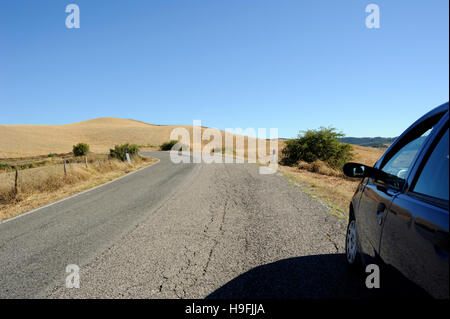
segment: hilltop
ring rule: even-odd
[[[81,142],[88,143],[92,151],[98,153],[105,153],[116,144],[128,143],[133,143],[141,145],[158,145],[167,141],[173,128],[178,127],[185,127],[191,132],[192,126],[166,125],[154,125],[134,120],[108,117],[103,117],[71,124],[59,125],[0,125],[0,158],[10,158],[43,155],[51,153],[64,153],[72,151],[72,145]]]
[[[97,153],[108,153],[110,148],[117,144],[131,143],[143,146],[158,146],[170,140],[170,134],[174,128],[186,128],[190,135],[192,148],[193,127],[189,125],[160,125],[150,124],[137,120],[108,117],[103,117],[70,124],[58,125],[0,125],[0,158],[7,159],[32,157],[46,155],[53,153],[65,153],[72,152],[72,145],[82,142],[90,145],[90,151]],[[224,135],[232,134],[221,131],[222,137],[222,144],[225,145]],[[254,141],[254,138],[244,137],[245,143],[250,139]],[[208,127],[201,126],[202,132]]]

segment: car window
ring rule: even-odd
[[[396,152],[384,165],[380,170],[384,173],[383,176],[384,181],[393,186],[400,189],[404,182],[413,163],[413,161],[416,155],[421,148],[426,139],[431,132],[432,128],[430,128],[423,133],[423,134],[416,138],[410,141]]]
[[[424,195],[447,201],[449,200],[449,131],[447,127],[446,133],[441,138],[427,160],[413,188],[413,192]]]

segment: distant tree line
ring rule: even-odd
[[[369,147],[384,148],[389,145],[393,143],[395,141],[396,137],[342,137],[338,139],[340,143],[345,143],[352,144]]]

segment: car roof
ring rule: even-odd
[[[433,109],[427,113],[417,120],[404,131],[397,139],[398,140],[403,136],[407,134],[418,125],[440,114],[441,114],[442,117],[449,109],[449,102],[447,102]]]
[[[384,153],[379,159],[375,165],[375,167],[379,168],[380,164],[384,162],[384,159],[387,154],[391,152],[392,149],[398,148],[398,143],[402,140],[405,135],[407,135],[418,126],[426,122],[431,120],[437,116],[442,117],[445,113],[449,112],[449,102],[447,102],[437,107],[436,107],[421,117],[412,124],[398,137],[396,139],[391,145]]]

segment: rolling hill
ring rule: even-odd
[[[0,158],[6,158],[21,157],[41,155],[52,153],[63,153],[72,151],[72,145],[81,142],[90,144],[91,151],[99,153],[106,152],[116,144],[120,144],[129,142],[144,145],[150,144],[157,145],[168,140],[172,129],[180,126],[165,126],[153,125],[133,120],[114,118],[99,118],[71,124],[61,125],[0,125]],[[188,130],[192,127],[185,126]]]
[[[0,125],[0,158],[7,159],[47,155],[51,153],[67,153],[72,151],[72,146],[80,142],[86,143],[90,145],[90,151],[97,153],[106,153],[117,144],[130,143],[141,145],[151,145],[158,146],[164,142],[169,141],[172,130],[181,127],[187,129],[191,138],[191,146],[192,148],[193,127],[180,125],[155,125],[135,120],[106,117],[71,124],[59,125]],[[225,145],[224,136],[230,134],[221,130],[223,145]],[[255,140],[252,138],[244,137],[245,143],[247,143],[248,139]],[[202,127],[203,132],[206,128]]]
[[[67,153],[72,151],[72,146],[80,142],[89,143],[91,152],[100,153],[107,153],[115,144],[132,143],[140,145],[153,145],[157,146],[169,140],[171,131],[175,128],[180,127],[186,128],[192,137],[192,126],[169,125],[155,125],[135,120],[106,117],[65,125],[0,125],[0,158],[20,158],[47,155],[51,153]],[[377,149],[354,145],[356,157],[364,162],[372,162],[381,155],[382,151]],[[284,139],[279,139],[279,156],[285,143]],[[267,141],[267,150],[269,150],[269,141]],[[245,136],[246,145],[249,138]],[[229,134],[221,131],[222,135]],[[202,127],[202,131],[207,128]]]

